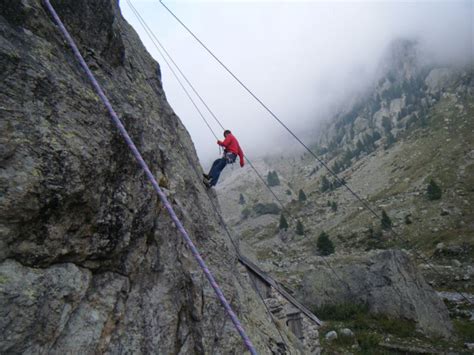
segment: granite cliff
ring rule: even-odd
[[[242,342],[164,209],[116,130],[110,122],[107,112],[89,84],[68,47],[39,0],[0,0],[0,114],[1,136],[0,165],[0,353],[167,353],[181,354],[204,353],[245,353]],[[160,67],[145,50],[137,35],[121,16],[117,0],[92,1],[74,0],[52,2],[142,154],[213,272],[260,353],[282,352],[282,339],[253,289],[243,268],[238,266],[236,255],[225,235],[201,182],[201,170],[190,136],[167,102],[161,81]],[[282,329],[284,340],[292,354],[300,352],[295,336]]]

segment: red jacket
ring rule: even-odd
[[[224,141],[217,141],[217,142],[220,146],[224,147],[226,152],[230,152],[235,154],[239,156],[240,162],[240,166],[243,167],[244,165],[244,154],[237,140],[232,134],[228,134]]]

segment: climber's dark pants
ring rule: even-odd
[[[225,153],[224,157],[219,159],[215,160],[210,170],[209,174],[208,174],[211,179],[210,184],[211,186],[215,186],[217,183],[219,178],[222,171],[228,163],[232,163],[235,162],[236,156],[235,154],[231,153]]]
[[[215,160],[208,175],[210,176],[211,180],[210,182],[211,186],[215,186],[217,183],[221,173],[227,164],[227,159],[225,158],[221,158],[216,160]]]

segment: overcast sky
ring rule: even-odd
[[[317,120],[327,118],[334,105],[370,83],[380,59],[391,40],[402,37],[419,39],[430,57],[443,61],[473,60],[473,1],[268,1],[196,1],[164,1],[171,10],[268,106],[291,128],[309,142],[312,138],[307,135],[316,125]],[[161,42],[226,128],[232,130],[249,156],[275,151],[287,146],[296,145],[281,128],[197,43],[160,4],[158,0],[130,0]],[[136,29],[145,45],[162,67],[163,83],[168,100],[189,131],[203,163],[217,157],[218,151],[214,138],[180,87],[141,26],[125,0],[121,0],[122,12],[129,23]],[[218,136],[222,136],[222,130],[204,108],[201,109]]]

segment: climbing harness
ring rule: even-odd
[[[236,160],[237,156],[237,155],[231,152],[224,152],[224,156],[223,156],[226,160],[227,164],[234,164]]]
[[[49,0],[43,0],[46,7],[50,14],[73,51],[76,58],[85,72],[89,80],[107,109],[114,124],[121,133],[132,153],[145,173],[180,233],[191,250],[193,255],[206,276],[220,301],[230,317],[236,329],[243,340],[247,348],[252,355],[257,353],[251,341],[247,335],[241,324],[204,261],[172,207],[165,194],[161,189],[152,173],[113,108],[110,102],[85,61],[75,43],[56,12]]]

